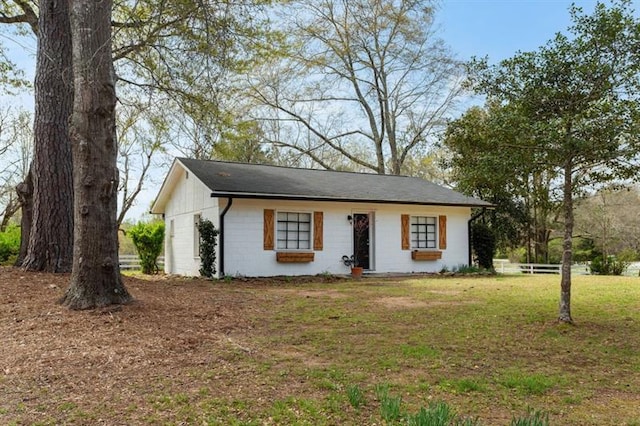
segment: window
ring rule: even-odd
[[[436,217],[412,216],[411,219],[411,245],[413,249],[430,248],[436,248],[436,226],[437,222]]]
[[[193,218],[194,224],[194,230],[193,237],[194,241],[193,256],[195,257],[199,257],[200,255],[200,235],[198,226],[201,218],[201,214],[195,214]]]
[[[310,249],[311,233],[311,213],[283,212],[278,212],[277,217],[277,249]]]

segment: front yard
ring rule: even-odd
[[[35,274],[0,268],[0,424],[79,424],[344,425],[405,424],[409,416],[436,402],[444,402],[460,416],[476,419],[483,425],[508,425],[512,418],[525,415],[528,409],[547,411],[551,425],[640,425],[640,278],[631,277],[574,276],[573,311],[576,327],[555,323],[560,276],[520,276],[423,278],[365,278],[359,282],[322,276],[305,283],[292,279],[219,282],[161,277],[154,281],[126,277],[127,287],[138,301],[129,306],[92,312],[70,312],[53,303],[63,292],[69,276]],[[387,401],[397,402],[392,416]]]

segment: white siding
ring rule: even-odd
[[[372,213],[372,245],[371,269],[375,272],[438,272],[445,266],[451,268],[468,262],[467,220],[470,216],[470,209],[465,207],[449,207],[319,202],[235,199],[225,218],[224,274],[238,276],[308,275],[323,273],[340,274],[349,273],[349,268],[342,263],[341,256],[352,254],[352,229],[346,217],[355,213]],[[305,212],[322,211],[324,215],[324,246],[322,251],[315,251],[315,260],[309,263],[277,263],[275,250],[263,250],[263,212],[265,208],[280,211],[301,211]],[[428,216],[447,215],[447,249],[442,250],[442,259],[435,261],[412,261],[410,250],[401,250],[401,214]]]
[[[219,218],[218,199],[210,198],[211,191],[191,173],[187,173],[181,169],[177,184],[173,189],[169,200],[165,208],[165,224],[167,230],[165,240],[165,273],[193,276],[199,275],[200,260],[193,248],[196,247],[194,227],[194,216],[198,215],[209,220],[219,229]],[[171,233],[171,223],[173,228]]]

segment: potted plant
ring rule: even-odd
[[[360,246],[362,239],[369,230],[369,220],[367,216],[361,216],[359,219],[353,219],[352,225],[354,232],[354,247],[356,248]],[[359,279],[363,273],[363,269],[358,258],[358,251],[356,249],[351,257],[343,256],[342,260],[346,265],[351,267],[352,276]]]

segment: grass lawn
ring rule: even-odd
[[[139,302],[119,310],[96,313],[69,312],[49,302],[53,298],[46,287],[27,286],[30,300],[43,299],[35,307],[19,301],[24,285],[16,287],[16,296],[0,299],[0,338],[6,343],[0,354],[8,359],[0,375],[0,420],[1,424],[52,424],[363,425],[406,424],[422,409],[442,401],[460,417],[474,419],[481,425],[509,425],[512,419],[536,410],[548,413],[551,425],[640,425],[640,278],[574,276],[572,307],[575,326],[555,322],[559,292],[559,275],[398,279],[368,277],[360,281],[319,279],[311,282],[218,282],[162,279],[155,281],[127,278],[127,285]],[[55,342],[34,344],[51,327]],[[16,272],[3,271],[0,278],[16,278]],[[42,355],[59,349],[59,357]],[[56,279],[43,273],[38,279]]]

